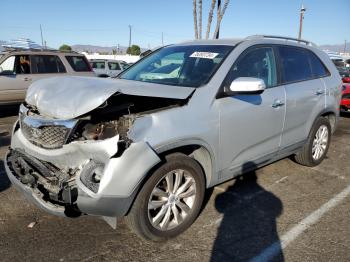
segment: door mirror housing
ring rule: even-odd
[[[264,81],[262,79],[250,77],[239,77],[232,82],[229,89],[229,92],[233,94],[261,94],[266,88]]]

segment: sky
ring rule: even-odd
[[[62,44],[87,44],[103,46],[114,46],[118,44],[122,46],[128,46],[129,40],[129,25],[132,25],[132,43],[145,48],[153,48],[162,45],[162,32],[164,44],[171,44],[194,38],[192,0],[130,0],[126,1],[116,0],[21,0],[0,0],[0,40],[8,41],[22,37],[41,43],[40,30],[40,24],[43,30],[43,36],[48,46],[57,48]],[[305,14],[302,38],[312,41],[319,45],[328,44],[343,44],[346,39],[350,43],[350,28],[347,24],[350,0],[231,0],[221,24],[220,38],[239,38],[257,34],[270,34],[297,37],[299,26],[299,12],[302,2],[307,9]],[[203,28],[206,28],[207,18],[211,0],[203,0]],[[212,28],[213,33],[216,21],[214,17]]]

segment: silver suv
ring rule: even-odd
[[[123,61],[117,60],[97,59],[91,59],[90,61],[91,67],[92,65],[93,70],[98,77],[115,77],[121,72],[129,67],[127,63]]]
[[[307,41],[269,36],[256,36],[241,40],[217,40],[188,42],[164,47],[147,56],[122,73],[117,80],[69,77],[45,79],[32,84],[28,91],[25,103],[21,106],[19,120],[14,126],[11,146],[6,158],[6,171],[13,184],[33,202],[51,214],[70,217],[85,214],[104,217],[109,224],[115,227],[117,217],[125,216],[131,228],[142,237],[157,241],[178,235],[194,222],[202,206],[205,189],[209,188],[249,171],[288,156],[293,156],[298,163],[308,166],[318,165],[325,157],[338,119],[341,90],[341,79],[334,65],[326,54]]]
[[[48,77],[69,75],[82,76],[94,76],[94,74],[84,55],[74,52],[61,52],[53,50],[46,50],[42,51],[38,50],[13,50],[9,52],[0,53],[0,105],[4,104],[23,103],[27,89],[34,81]]]

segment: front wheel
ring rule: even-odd
[[[321,118],[317,119],[312,128],[307,142],[302,149],[302,150],[295,155],[295,160],[300,164],[307,166],[315,166],[321,163],[325,157],[329,148],[331,137],[331,127],[328,119],[324,117],[319,117]]]
[[[204,175],[200,166],[194,159],[182,154],[174,154],[168,156],[165,163],[155,170],[143,187],[137,197],[126,219],[129,226],[133,231],[143,238],[158,241],[169,238],[175,237],[187,229],[194,221],[198,215],[204,198],[205,184]]]

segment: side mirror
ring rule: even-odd
[[[232,82],[230,86],[230,90],[229,91],[235,94],[261,94],[266,88],[264,81],[262,79],[250,77],[239,77]]]

